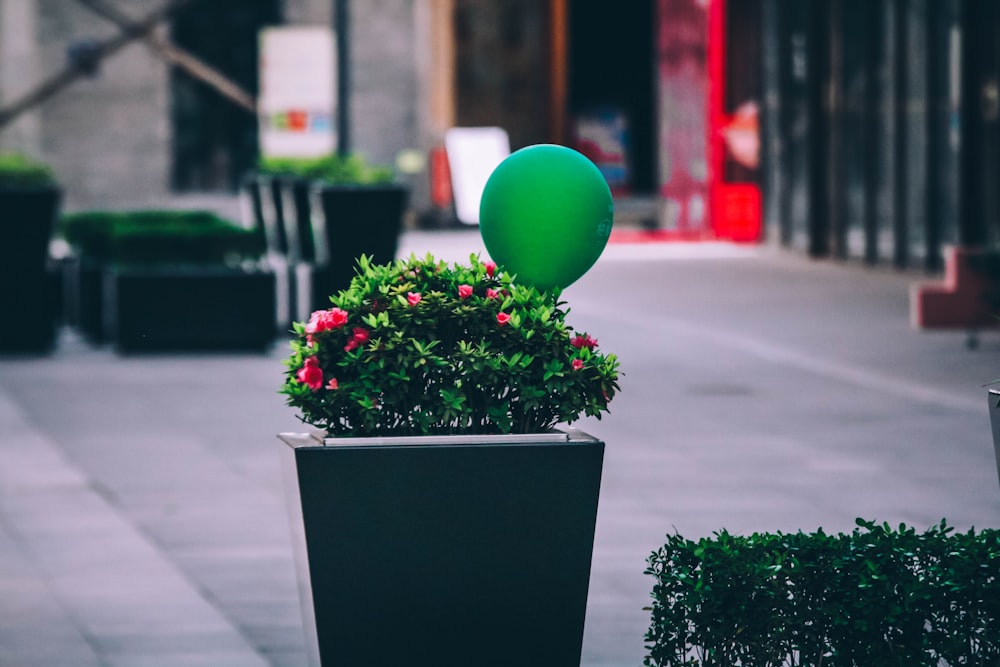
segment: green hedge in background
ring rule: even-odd
[[[922,534],[903,524],[896,528],[859,519],[853,533],[829,535],[820,530],[815,533],[732,535],[724,531],[694,542],[675,535],[649,557],[646,573],[655,577],[651,626],[646,634],[646,666],[694,666],[935,667],[965,665],[1000,666],[1000,530],[957,533],[943,521]]]
[[[395,175],[391,168],[379,165],[370,165],[361,155],[351,155],[343,156],[335,154],[314,158],[262,158],[258,165],[258,171],[263,174],[274,176],[287,176],[300,178],[311,181],[319,181],[328,185],[381,185],[393,182]]]
[[[265,242],[259,231],[245,229],[210,212],[202,211],[172,211],[144,210],[120,212],[93,211],[66,215],[60,220],[59,233],[80,257],[89,260],[120,265],[137,265],[198,264],[233,265],[258,259],[264,254]]]
[[[0,188],[9,188],[42,187],[54,184],[56,180],[52,169],[44,164],[19,153],[0,153]]]

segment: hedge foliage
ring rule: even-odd
[[[934,667],[965,665],[1000,666],[1000,530],[957,533],[943,521],[922,534],[902,524],[898,528],[859,519],[852,533],[829,535],[818,529],[816,533],[732,535],[724,531],[694,542],[675,534],[649,558],[646,573],[655,577],[651,626],[646,635],[646,666],[697,666]]]
[[[386,166],[369,164],[361,155],[348,155],[344,156],[333,154],[314,158],[266,157],[261,159],[258,165],[258,171],[263,174],[274,176],[284,176],[300,178],[311,181],[317,181],[327,185],[355,185],[366,186],[387,184],[393,182],[395,175],[392,169]]]
[[[33,188],[50,186],[54,184],[56,180],[52,169],[47,165],[32,159],[20,153],[0,153],[0,188]]]
[[[202,211],[176,211],[142,210],[119,212],[95,211],[66,215],[60,222],[59,232],[80,256],[90,260],[121,265],[209,264],[227,265],[258,259],[263,253],[265,245],[263,237],[259,232],[242,228],[210,212]]]

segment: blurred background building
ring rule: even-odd
[[[824,2],[765,0],[760,3],[762,54],[762,183],[767,235],[818,256],[830,255],[898,266],[922,266],[933,271],[942,267],[942,247],[949,244],[976,246],[994,244],[998,230],[998,110],[998,4],[992,0],[831,0]]]
[[[546,141],[576,146],[594,160],[609,179],[622,213],[667,238],[715,238],[779,243],[811,254],[939,270],[943,245],[992,243],[998,228],[998,32],[1000,11],[995,0],[637,0],[612,5],[594,0],[193,0],[169,16],[153,33],[215,68],[252,97],[258,95],[258,33],[267,25],[332,25],[342,42],[342,117],[349,122],[349,150],[390,165],[408,148],[431,157],[451,126],[500,126],[508,132],[512,149]],[[0,130],[0,148],[24,150],[52,164],[65,188],[67,209],[157,205],[180,194],[231,196],[258,159],[257,116],[181,68],[167,63],[139,39],[92,67],[92,71]],[[123,30],[82,0],[0,0],[0,109],[72,60],[87,66],[86,48]],[[443,177],[432,158],[412,179],[414,210],[432,207],[432,184]],[[169,0],[114,0],[113,6],[136,22]]]

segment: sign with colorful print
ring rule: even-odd
[[[261,31],[259,37],[259,74],[260,90],[258,106],[261,155],[269,157],[312,157],[330,154],[335,150],[336,140],[333,118],[335,107],[336,76],[334,35],[332,30],[323,26],[270,27]]]

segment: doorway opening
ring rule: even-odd
[[[656,28],[654,0],[636,0],[611,6],[603,0],[573,0],[569,7],[568,86],[567,108],[570,129],[578,143],[592,144],[591,136],[607,143],[601,152],[609,161],[605,173],[614,188],[617,180],[619,191],[625,194],[648,195],[656,191],[656,160],[657,134],[655,124],[655,65],[654,36]],[[610,156],[619,142],[624,152],[621,168],[615,169]]]
[[[171,188],[178,192],[231,192],[236,190],[243,176],[254,167],[258,153],[257,119],[253,114],[224,98],[208,86],[178,68],[173,68],[170,75],[172,146]],[[280,0],[216,0],[210,3],[198,3],[178,13],[171,25],[171,38],[180,47],[190,52],[218,70],[256,98],[258,90],[258,33],[263,27],[280,23]]]
[[[476,127],[495,126],[503,128],[509,134],[511,150],[516,150],[528,145],[553,141],[550,123],[551,80],[550,73],[550,14],[548,3],[535,0],[455,0],[453,19],[454,52],[455,124],[460,127]]]

